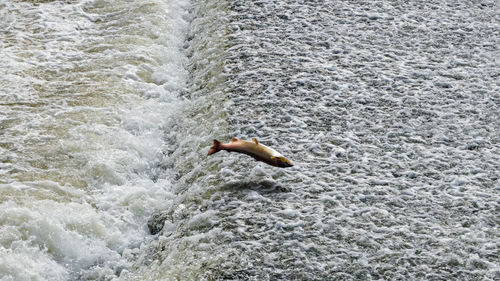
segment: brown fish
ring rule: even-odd
[[[237,152],[242,153],[248,155],[252,157],[257,161],[261,161],[270,165],[283,168],[290,167],[294,165],[291,161],[286,158],[281,154],[273,149],[267,146],[260,144],[255,137],[250,141],[240,140],[233,138],[230,143],[223,144],[217,140],[214,140],[214,143],[207,154],[209,155],[213,154],[221,150],[225,150],[229,152]]]

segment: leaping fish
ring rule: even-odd
[[[221,150],[225,150],[229,152],[233,152],[231,151],[242,153],[248,155],[252,157],[257,161],[261,161],[270,165],[283,168],[290,167],[294,165],[291,161],[286,158],[281,154],[273,149],[267,146],[260,144],[255,137],[251,141],[239,140],[233,137],[230,143],[223,144],[217,140],[214,139],[214,143],[208,152],[208,156]]]

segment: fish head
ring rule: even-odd
[[[276,157],[275,160],[278,167],[283,167],[283,168],[287,167],[291,167],[294,166],[293,162],[282,156],[280,157]]]

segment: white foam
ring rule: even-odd
[[[7,150],[2,146],[0,196],[0,280],[64,280],[76,278],[111,278],[134,263],[139,248],[149,237],[146,221],[154,210],[167,208],[172,199],[171,182],[159,166],[167,144],[164,137],[172,118],[184,106],[177,96],[187,80],[186,59],[182,52],[186,27],[187,1],[144,0],[140,1],[84,1],[80,3],[58,2],[41,3],[1,1],[2,32],[1,80],[3,88],[0,94],[0,143],[7,144]]]

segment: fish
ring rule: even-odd
[[[225,150],[229,152],[236,152],[245,154],[253,157],[256,161],[260,161],[273,166],[283,168],[290,167],[294,166],[294,163],[283,156],[282,154],[271,148],[262,144],[261,145],[255,137],[250,141],[240,140],[236,138],[232,138],[231,142],[224,144],[215,139],[213,141],[213,146],[208,150],[208,155],[211,155],[218,152],[218,151]]]

